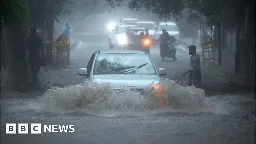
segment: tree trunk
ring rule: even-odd
[[[251,25],[250,29],[251,28],[249,31],[251,32],[250,39],[251,41],[250,42],[251,46],[250,44],[251,48],[250,46],[251,58],[250,73],[251,77],[252,75],[251,79],[253,80],[253,84],[255,87],[255,2],[251,5],[249,6],[251,6],[249,10],[250,17],[248,18],[252,21],[249,22]]]
[[[24,88],[28,88],[28,84],[29,74],[27,57],[26,40],[26,26],[24,25],[18,24],[14,24],[11,26],[6,28],[7,36],[7,40],[8,46],[7,51],[7,55],[8,63],[7,61],[8,81],[8,87],[13,90],[24,90]]]
[[[48,37],[47,38],[49,39],[46,39],[50,42],[46,45],[46,52],[47,62],[48,64],[52,64],[53,60],[53,56],[52,52],[53,54],[53,48],[52,50],[53,46],[53,28],[54,30],[53,25],[54,27],[53,21],[49,21],[48,23],[47,21],[47,27],[46,32]]]
[[[222,21],[221,23],[221,50],[225,51],[226,49],[225,43],[226,41],[226,34]]]
[[[236,43],[235,58],[235,73],[238,73],[236,74],[240,73],[240,66],[241,52],[240,37],[240,32],[241,28],[239,23],[237,23],[236,26]]]
[[[7,50],[6,35],[6,34],[4,27],[1,31],[1,38],[0,42],[1,50],[1,70],[3,67],[6,71],[7,63],[6,50]]]
[[[248,13],[247,9],[248,7],[244,10],[246,11],[245,13],[245,17],[243,29],[243,34],[241,36],[241,40],[243,49],[241,49],[241,59],[240,63],[241,63],[240,69],[240,73],[247,75],[248,75],[250,62],[250,49],[249,51],[250,45],[250,31],[249,33],[250,27],[249,29],[250,24],[248,23],[249,21]]]
[[[47,37],[49,42],[46,46],[46,52],[47,62],[48,64],[52,64],[53,60],[53,35],[54,23],[53,19],[54,21],[54,8],[52,4],[53,1],[51,0],[45,0],[44,3],[45,7],[44,18],[45,23],[46,21],[47,30],[46,28]]]
[[[221,22],[218,22],[218,25],[216,26],[217,30],[217,40],[218,38],[217,42],[218,54],[218,65],[221,65],[222,63],[222,52],[221,54],[222,50],[222,32],[221,28],[222,30],[221,26]]]
[[[252,83],[254,80],[252,82],[253,75],[255,75],[255,73],[251,73],[252,70],[255,65],[251,65],[254,63],[255,47],[254,41],[255,41],[255,31],[254,15],[253,10],[256,8],[252,5],[246,5],[245,14],[245,18],[244,25],[243,30],[244,28],[244,36],[242,37],[243,45],[243,49],[241,49],[241,57],[240,64],[242,64],[240,68],[240,73],[246,78],[245,81],[248,85],[252,85]]]

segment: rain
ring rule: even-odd
[[[88,0],[52,1],[44,0],[38,1],[26,0],[20,3],[20,7],[16,6],[16,2],[2,2],[0,6],[4,9],[1,19],[1,123],[2,131],[1,143],[6,144],[48,143],[97,144],[178,144],[195,143],[220,144],[233,143],[246,144],[255,143],[255,33],[250,32],[255,30],[254,12],[255,8],[255,1],[242,1],[238,0],[225,2],[209,0],[204,2],[184,0],[172,0],[168,2],[148,0]],[[44,125],[70,126],[74,125],[74,132],[44,132],[42,126],[42,133],[38,135],[32,134],[31,123],[40,123]],[[161,38],[164,34],[163,30],[167,32],[169,37],[174,38],[175,56],[167,55],[173,51],[163,51]],[[196,84],[189,84],[189,78],[194,77],[193,54],[191,54],[191,45],[196,47],[195,55],[199,55],[199,61],[196,62],[200,70],[200,79],[195,80]],[[17,123],[17,134],[7,134],[7,123]],[[24,135],[19,134],[18,123],[28,123],[28,133]],[[140,41],[141,32],[145,32],[146,44]],[[235,7],[234,3],[242,6],[245,10]],[[16,10],[6,6],[15,4]],[[32,49],[38,49],[40,56]]]

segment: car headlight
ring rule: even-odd
[[[110,22],[109,24],[108,22],[107,29],[110,31],[114,30],[114,29],[116,25],[116,23],[112,22]]]
[[[143,39],[143,46],[148,47],[150,47],[152,44],[151,40],[147,38],[145,39]]]
[[[117,40],[118,40],[118,44],[123,45],[127,44],[128,42],[126,35],[118,35]]]
[[[164,96],[164,90],[161,86],[160,84],[154,84],[152,85],[156,93],[155,93],[159,101],[160,104],[161,102],[162,107],[166,107],[167,103],[167,101],[165,97]]]

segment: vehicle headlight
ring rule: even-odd
[[[155,90],[156,93],[155,93],[159,101],[160,104],[161,102],[162,107],[166,107],[167,103],[167,101],[165,97],[164,96],[164,90],[160,84],[154,84],[152,85]]]
[[[107,28],[110,32],[111,31],[115,28],[116,24],[117,23],[111,22],[109,24],[108,22]]]
[[[123,45],[127,44],[128,42],[126,35],[118,35],[117,40],[118,40],[118,44]]]
[[[143,40],[143,46],[150,47],[151,45],[151,40],[147,38]]]

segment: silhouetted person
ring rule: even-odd
[[[163,28],[162,33],[157,41],[157,42],[160,41],[160,56],[163,57],[164,57],[164,55],[166,51],[167,44],[168,36],[165,29],[164,30]]]
[[[200,87],[201,83],[201,70],[200,61],[200,57],[196,52],[196,47],[195,45],[191,45],[187,48],[189,48],[189,55],[191,55],[190,62],[190,69],[182,75],[185,76],[188,72],[189,74],[189,80],[188,85],[195,85],[196,87]]]
[[[37,82],[38,84],[38,79],[37,77],[40,70],[41,64],[44,59],[44,53],[43,49],[42,40],[40,37],[36,36],[36,28],[31,28],[31,33],[27,40],[27,46],[29,54],[29,60],[30,70],[32,78],[32,85],[35,89]]]
[[[170,51],[171,52],[175,53],[174,54],[174,59],[177,59],[176,54],[176,48],[175,43],[176,41],[175,36],[174,38],[171,34],[170,36],[168,32],[166,32],[167,37],[168,41],[168,48]]]

